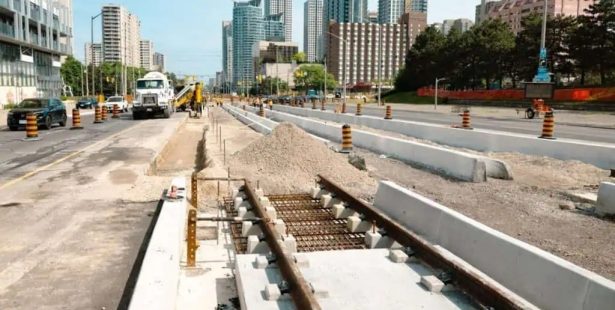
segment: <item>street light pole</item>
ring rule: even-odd
[[[94,38],[93,24],[95,19],[102,15],[102,11],[100,13],[96,15],[91,17],[91,47],[90,51],[91,55],[90,62],[92,66],[92,76],[91,74],[92,80],[92,89],[94,95],[96,92],[95,82],[96,78],[95,73],[94,52],[94,48],[93,44]]]
[[[434,110],[438,109],[437,108],[438,102],[438,92],[439,82],[442,81],[446,80],[446,78],[436,78],[435,83],[435,91],[434,106]]]
[[[382,31],[383,33],[382,25],[378,25],[379,29],[379,38],[378,67],[378,106],[382,106],[381,100],[381,96],[382,76]]]
[[[341,38],[341,37],[330,32],[326,32],[328,34],[339,39],[345,43],[344,45],[343,54],[344,52],[342,65],[343,67],[343,102],[345,105],[346,101],[346,92],[347,84],[346,63],[346,54],[345,52],[348,44],[349,45],[350,44],[348,40]],[[339,24],[342,25],[344,24]]]

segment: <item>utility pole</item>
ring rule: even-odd
[[[533,82],[538,83],[551,83],[551,78],[550,73],[547,66],[547,60],[546,37],[547,26],[548,14],[548,0],[544,0],[544,7],[542,28],[539,59],[539,64],[536,76],[534,77]]]
[[[381,99],[381,95],[382,75],[382,39],[383,25],[379,24],[381,25],[378,25],[379,29],[379,39],[378,66],[378,106],[382,106]]]
[[[328,73],[327,68],[327,59],[325,55],[324,60],[324,101],[326,104],[327,98],[327,77]]]

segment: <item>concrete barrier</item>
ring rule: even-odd
[[[184,177],[173,179],[171,185],[185,190],[177,192],[181,199],[165,201],[161,208],[160,213],[147,248],[138,277],[130,303],[129,309],[174,309],[176,305],[180,272],[180,264],[186,226],[187,205],[186,200],[187,191]]]
[[[461,180],[475,182],[486,182],[487,176],[511,179],[512,175],[507,165],[503,162],[484,157],[435,146],[420,143],[359,130],[353,130],[353,145],[381,154],[433,170],[445,175]],[[277,111],[268,111],[268,116],[275,120],[293,123],[310,133],[337,143],[341,143],[341,127],[311,119]],[[255,109],[249,108],[252,113]]]
[[[609,280],[535,247],[497,231],[411,191],[390,182],[381,182],[374,201],[374,206],[409,229],[423,236],[433,243],[441,246],[536,306],[545,309],[611,309],[615,303],[615,283]]]
[[[596,212],[600,215],[615,215],[615,183],[606,182],[602,182],[599,188],[597,203],[596,208]]]
[[[241,122],[245,124],[249,127],[258,132],[264,134],[269,134],[277,124],[264,118],[261,118],[253,114],[236,108],[226,104],[223,108],[225,110]]]
[[[540,139],[533,136],[486,130],[475,129],[470,131],[433,124],[400,120],[386,120],[382,118],[370,116],[356,116],[349,114],[338,114],[326,111],[304,109],[279,105],[275,105],[275,110],[301,116],[318,118],[324,120],[357,125],[394,132],[451,146],[471,149],[484,152],[517,152],[531,155],[546,156],[564,160],[576,160],[597,166],[603,169],[615,169],[615,145],[564,139],[550,140]]]

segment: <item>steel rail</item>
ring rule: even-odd
[[[271,219],[266,213],[265,209],[261,204],[250,182],[246,180],[244,188],[246,195],[255,212],[259,218],[264,219],[261,223],[261,228],[264,234],[269,247],[276,258],[276,262],[283,277],[289,284],[290,293],[298,310],[317,310],[321,309],[312,291],[311,287],[303,277],[298,267],[292,258],[286,255],[276,237],[275,229]]]
[[[403,246],[412,248],[415,256],[435,269],[439,269],[450,273],[452,281],[462,290],[471,296],[482,305],[496,309],[525,309],[525,304],[508,292],[490,284],[488,279],[475,271],[455,261],[449,259],[432,244],[417,234],[409,230],[365,202],[356,198],[334,182],[319,174],[319,184],[327,191],[332,193],[336,198],[347,203],[348,207],[364,215],[367,220],[375,221],[376,225],[384,229],[386,234]]]

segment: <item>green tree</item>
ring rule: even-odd
[[[305,53],[303,52],[298,52],[292,56],[292,60],[296,62],[298,64],[302,64],[307,62],[307,57]]]
[[[66,60],[60,69],[60,72],[63,80],[66,85],[71,87],[74,95],[79,96],[83,96],[82,92],[82,88],[83,72],[85,69],[81,62],[80,62],[72,56],[68,56]]]
[[[415,43],[407,54],[404,68],[398,74],[395,85],[396,89],[402,91],[416,90],[418,88],[432,84],[436,77],[441,77],[445,69],[441,67],[439,62],[446,43],[446,38],[439,30],[434,27],[429,27],[416,38]]]
[[[581,49],[581,53],[587,55],[591,54],[591,58],[585,59],[590,61],[589,64],[599,75],[601,85],[606,85],[608,75],[612,75],[615,68],[615,0],[603,0],[593,4],[585,11],[586,15],[580,16],[579,19],[580,27],[579,31],[587,36],[586,40],[580,42],[576,41],[574,42],[583,44],[582,46],[578,46],[572,49]]]
[[[324,66],[319,64],[304,64],[299,67],[295,72],[294,77],[296,88],[300,90],[314,89],[319,90],[324,90],[325,82],[325,73]],[[327,90],[332,90],[336,88],[338,84],[333,75],[327,72],[326,78]]]
[[[278,88],[280,94],[286,93],[289,90],[288,83],[287,83],[279,78],[270,77],[268,76],[261,81],[258,85],[258,93],[261,94],[272,95],[277,94]]]

